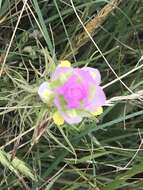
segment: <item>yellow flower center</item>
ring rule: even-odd
[[[62,62],[61,60],[59,66],[62,67],[71,67],[71,63],[67,60],[63,60]]]
[[[54,113],[53,116],[53,120],[55,124],[59,126],[64,124],[64,119],[60,114],[58,111]]]
[[[95,116],[101,115],[103,112],[103,108],[102,107],[98,107],[95,112],[92,112],[92,115]]]

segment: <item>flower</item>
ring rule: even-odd
[[[70,66],[70,62],[66,61],[61,61],[61,63],[55,70],[52,74],[50,84],[45,82],[39,87],[39,91],[38,92],[43,102],[47,102],[47,103],[52,100],[54,107],[55,105],[56,111],[54,115],[53,114],[53,119],[56,124],[58,125],[62,125],[64,121],[64,119],[67,123],[71,124],[75,124],[81,122],[83,117],[89,117],[96,116],[100,115],[103,111],[103,110],[102,106],[105,105],[106,99],[105,93],[100,85],[101,81],[101,77],[100,72],[96,69],[88,67],[78,68],[74,68]]]

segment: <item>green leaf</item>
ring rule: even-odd
[[[44,37],[47,44],[51,53],[52,56],[53,54],[53,47],[49,34],[47,30],[47,28],[44,21],[42,14],[42,13],[38,4],[38,1],[37,0],[33,0],[33,1],[35,8],[36,13],[37,13],[41,28],[43,33],[43,37]]]

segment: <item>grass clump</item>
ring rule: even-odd
[[[142,128],[143,114],[142,106],[143,88],[143,80],[142,29],[143,27],[142,0],[137,0],[133,1],[129,0],[110,0],[68,1],[58,0],[48,1],[38,0],[22,1],[0,0],[0,93],[0,189],[4,190],[11,189],[66,190],[94,189],[99,190],[142,190],[142,175],[143,171],[142,150],[142,136],[143,132]],[[55,126],[51,118],[51,110],[44,105],[38,97],[37,90],[42,81],[48,80],[53,70],[61,59],[68,59],[76,67],[82,67],[86,65],[93,67],[98,68],[102,74],[102,85],[108,98],[107,104],[102,115],[96,120],[84,120],[79,126],[72,126],[65,124],[64,128]]]

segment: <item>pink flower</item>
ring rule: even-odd
[[[57,83],[56,87],[54,89],[54,103],[58,110],[58,111],[65,121],[70,124],[79,123],[82,119],[84,117],[89,117],[101,107],[105,105],[106,99],[105,93],[100,85],[101,81],[101,77],[99,71],[95,69],[88,67],[81,68],[63,67],[57,67],[51,78],[51,82],[56,83]]]

